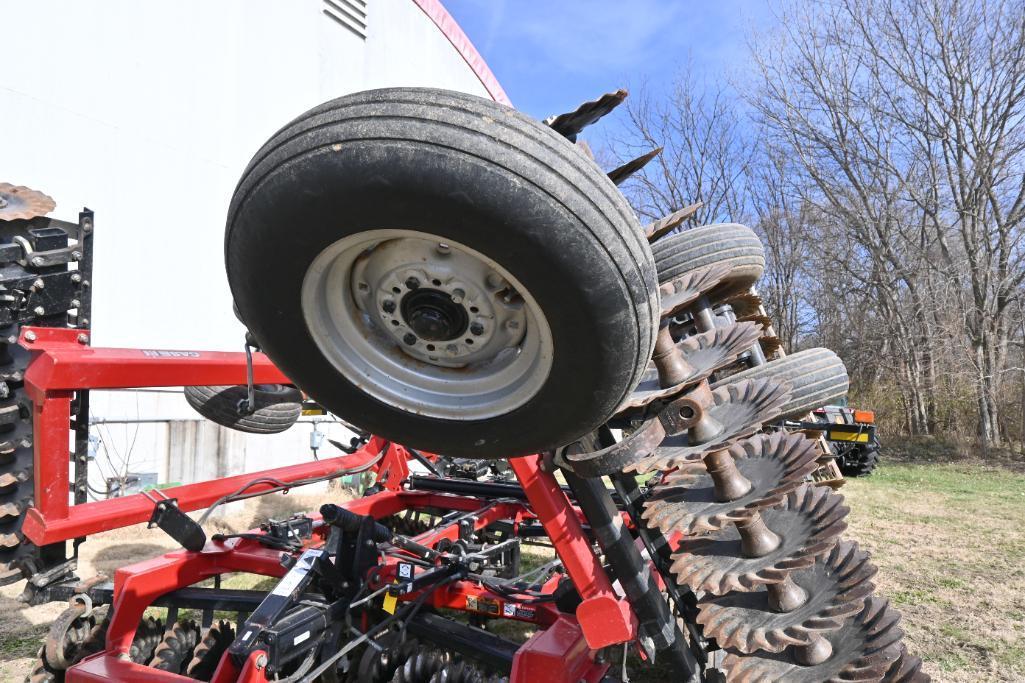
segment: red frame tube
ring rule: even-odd
[[[246,355],[241,352],[176,351],[95,348],[86,346],[87,334],[75,329],[24,327],[19,342],[34,355],[25,374],[25,388],[33,403],[34,437],[34,506],[27,511],[21,532],[36,545],[53,543],[147,521],[153,511],[153,501],[141,494],[71,506],[68,501],[70,486],[68,439],[71,403],[75,390],[202,385],[246,384]],[[164,489],[163,493],[176,499],[184,512],[204,508],[258,477],[270,477],[289,483],[364,465],[386,447],[385,460],[406,462],[404,450],[376,437],[354,454]],[[261,353],[253,353],[254,382],[264,384],[291,382]],[[267,490],[271,484],[254,486],[253,491]]]
[[[596,650],[607,646],[632,640],[636,635],[638,622],[628,603],[617,596],[584,531],[577,513],[553,474],[542,470],[540,456],[534,455],[511,459],[510,464],[526,494],[529,502],[545,529],[576,588],[584,600],[577,609],[577,615],[590,648]]]
[[[91,348],[81,330],[23,327],[20,343],[34,354],[24,380],[32,402],[35,433],[35,507],[29,509],[22,532],[35,544],[48,544],[149,520],[154,502],[142,494],[69,506],[69,433],[71,400],[77,390],[171,386],[244,384],[247,378],[245,353]],[[595,649],[635,639],[637,622],[628,603],[615,593],[582,528],[579,510],[572,505],[551,473],[543,472],[538,455],[509,461],[527,495],[528,503],[502,502],[483,512],[477,526],[499,519],[539,518],[583,601],[574,618],[546,606],[527,620],[550,627],[530,640],[517,655],[512,680],[521,683],[543,676],[548,680],[597,681],[608,667],[594,662]],[[254,542],[234,540],[209,544],[199,553],[180,551],[117,570],[107,650],[69,669],[67,680],[183,680],[177,676],[123,661],[145,609],[160,595],[216,575],[236,571],[282,577],[279,551],[267,549]],[[375,469],[388,473],[384,492],[345,504],[351,511],[381,518],[405,509],[430,507],[471,512],[482,509],[482,501],[469,497],[401,490],[401,483],[408,473],[408,451],[375,436],[365,447],[350,455],[164,489],[184,511],[201,509],[258,477],[271,477],[289,483],[367,464],[384,451]],[[466,608],[467,597],[497,597],[472,582],[458,582],[432,598],[438,607]],[[213,680],[266,680],[255,652],[239,670],[225,656]],[[254,382],[264,384],[290,382],[262,353],[253,354]],[[431,541],[456,537],[458,529],[455,525],[427,534]],[[260,484],[251,491],[267,490],[271,484]]]

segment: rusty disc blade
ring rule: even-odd
[[[685,273],[659,287],[662,318],[671,317],[696,301],[701,295],[710,291],[729,273],[729,267],[723,264],[715,264],[706,268]]]
[[[625,89],[620,89],[614,92],[604,94],[595,100],[584,102],[571,112],[556,115],[545,119],[544,123],[554,130],[570,140],[575,141],[578,134],[585,128],[609,113],[623,102],[629,94]]]
[[[708,596],[700,602],[697,621],[704,626],[704,634],[715,639],[720,647],[733,649],[742,653],[752,653],[758,650],[780,652],[790,645],[808,645],[815,636],[840,629],[846,619],[858,613],[875,587],[871,581],[876,572],[867,555],[853,542],[841,541],[827,554],[819,558],[811,568],[793,571],[789,578],[809,595],[804,604],[788,612],[775,611],[770,605],[768,589],[764,586],[750,592],[732,592],[720,597]]]
[[[731,306],[737,319],[750,315],[761,314],[763,301],[761,297],[751,292],[745,292],[728,299],[725,303]]]
[[[751,489],[740,498],[729,501],[717,501],[715,485],[703,462],[685,464],[677,471],[666,476],[645,504],[644,518],[648,527],[657,527],[665,533],[676,531],[689,535],[704,531],[718,531],[731,522],[748,518],[757,510],[780,504],[787,493],[797,488],[817,466],[818,449],[816,442],[798,433],[792,434],[780,431],[770,434],[761,434],[734,444],[728,451],[741,475],[751,483]]]
[[[676,344],[686,362],[694,370],[683,381],[672,387],[662,388],[657,368],[653,360],[649,362],[640,382],[617,412],[630,408],[642,407],[655,400],[671,396],[708,377],[718,369],[732,362],[756,341],[760,332],[757,326],[751,323],[736,323],[728,326],[716,328],[684,339]]]
[[[695,591],[705,591],[721,596],[731,591],[751,591],[762,584],[782,582],[792,570],[812,566],[816,557],[831,550],[847,526],[844,520],[850,509],[843,505],[843,497],[825,488],[803,485],[787,495],[782,506],[760,510],[760,514],[766,526],[782,540],[777,548],[760,557],[744,557],[740,532],[733,525],[711,535],[683,540],[673,558],[672,570],[679,581]]]
[[[767,356],[769,356],[782,348],[782,342],[778,337],[773,335],[774,336],[766,336],[760,337],[758,341],[762,348],[763,353]]]
[[[927,683],[931,682],[931,677],[922,670],[922,660],[908,652],[906,646],[902,646],[899,657],[888,669],[884,678],[887,683]]]
[[[607,173],[607,177],[617,186],[623,183],[633,175],[642,169],[653,159],[661,153],[663,148],[659,147],[648,152],[632,160],[627,162]]]
[[[650,243],[654,242],[680,225],[687,219],[694,215],[703,205],[703,202],[697,201],[681,209],[648,224],[644,228],[644,232]]]
[[[749,321],[756,323],[762,327],[767,329],[772,326],[772,321],[769,316],[759,313],[754,313],[744,316],[738,316],[738,322]]]
[[[0,220],[6,221],[19,220],[26,220],[48,214],[56,207],[55,200],[43,193],[24,186],[17,186],[7,183],[0,183]]]
[[[729,650],[721,665],[728,673],[728,680],[740,683],[774,683],[780,681],[791,683],[819,683],[823,681],[858,683],[879,682],[900,654],[903,633],[898,624],[900,617],[883,598],[871,597],[865,601],[863,609],[845,622],[842,628],[823,636],[832,648],[832,655],[821,664],[805,666],[795,662],[793,646],[779,653],[744,654]]]
[[[712,390],[712,405],[705,408],[705,414],[723,425],[723,430],[713,438],[702,443],[692,443],[687,432],[665,438],[653,454],[628,465],[623,471],[643,473],[655,470],[667,470],[687,462],[697,460],[706,452],[725,449],[739,440],[760,430],[762,425],[778,417],[780,409],[789,399],[789,386],[770,379],[744,380]]]

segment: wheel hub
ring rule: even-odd
[[[350,380],[380,400],[417,414],[463,420],[479,419],[513,410],[535,395],[548,376],[553,358],[551,331],[542,310],[523,285],[494,260],[466,246],[426,233],[407,230],[375,230],[354,234],[327,247],[308,268],[303,288],[303,313],[312,337],[332,363]]]
[[[405,295],[402,300],[401,307],[402,317],[415,335],[427,341],[450,341],[462,336],[469,326],[469,317],[465,308],[454,302],[453,297],[440,290],[427,288],[417,288]]]

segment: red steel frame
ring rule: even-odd
[[[19,342],[34,355],[25,374],[25,388],[33,404],[35,459],[34,507],[28,510],[21,532],[37,545],[54,543],[147,521],[153,511],[153,500],[139,494],[70,506],[70,490],[68,432],[72,399],[76,390],[203,385],[234,385],[246,383],[246,358],[243,352],[175,351],[95,348],[87,346],[81,330],[24,327]],[[344,467],[358,467],[368,463],[386,448],[382,461],[398,472],[384,486],[398,488],[405,477],[407,456],[403,447],[375,437],[353,457],[342,456],[163,489],[166,496],[177,499],[179,508],[186,512],[204,508],[258,477],[271,477],[286,483],[330,474]],[[263,354],[253,353],[254,382],[264,385],[290,382]],[[256,493],[273,487],[270,483],[256,485],[249,490]]]
[[[501,519],[522,520],[536,517],[542,524],[582,600],[574,616],[563,614],[549,606],[539,607],[528,620],[544,627],[516,653],[511,680],[515,683],[537,680],[598,681],[608,667],[593,660],[596,649],[634,640],[638,623],[628,603],[617,595],[582,528],[581,517],[550,472],[545,472],[537,455],[511,459],[510,463],[527,495],[528,503],[503,502],[490,504],[477,498],[402,490],[409,456],[405,448],[374,436],[364,447],[349,455],[164,489],[184,512],[204,508],[256,478],[269,477],[288,483],[367,465],[381,455],[374,469],[386,473],[383,492],[345,504],[350,510],[380,519],[407,509],[436,508],[472,512],[488,506],[475,522],[479,529]],[[69,431],[71,402],[77,390],[202,385],[236,385],[247,383],[245,353],[93,348],[81,330],[23,327],[19,342],[33,353],[24,381],[33,405],[35,456],[35,506],[29,509],[22,531],[34,544],[48,544],[148,521],[154,502],[142,494],[69,506]],[[210,541],[201,552],[178,551],[116,571],[111,621],[105,651],[69,669],[67,681],[115,680],[128,681],[187,680],[179,676],[132,663],[125,658],[144,610],[160,595],[227,572],[246,572],[281,577],[280,553],[248,540]],[[467,596],[500,598],[465,580],[438,590],[430,599],[436,607],[465,608]],[[254,652],[238,671],[226,656],[213,680],[267,680]],[[253,382],[261,384],[290,382],[263,354],[253,353]],[[453,526],[423,535],[432,543],[446,537],[454,540],[459,530]],[[396,560],[384,563],[378,580],[390,580]],[[257,484],[248,491],[267,490],[271,485]]]

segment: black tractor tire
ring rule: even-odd
[[[781,410],[780,418],[800,418],[816,408],[835,403],[846,396],[849,386],[849,380],[844,363],[834,352],[824,348],[815,348],[798,352],[735,374],[712,384],[712,389],[744,380],[770,378],[790,385],[790,397]]]
[[[714,304],[740,292],[747,291],[763,274],[765,263],[764,249],[760,239],[751,229],[743,225],[732,223],[706,225],[691,229],[663,238],[651,245],[660,284],[664,284],[684,274],[719,264],[728,266],[729,272],[717,286],[707,294]]]
[[[352,94],[315,107],[283,128],[258,152],[244,172],[231,203],[225,237],[226,268],[234,299],[250,331],[273,362],[321,405],[363,429],[413,447],[460,457],[499,458],[532,453],[570,443],[608,420],[638,382],[652,351],[659,314],[656,272],[649,247],[633,210],[600,168],[555,131],[503,105],[469,95],[433,89],[393,88]],[[530,397],[489,417],[460,419],[404,409],[373,396],[329,361],[310,333],[301,305],[302,286],[311,262],[340,239],[384,228],[415,231],[469,247],[506,270],[529,292],[547,320],[552,339],[551,368]]]
[[[868,476],[876,469],[879,459],[879,447],[877,443],[869,443],[865,444],[857,444],[848,449],[839,460],[839,469],[844,476],[854,478]]]
[[[274,384],[270,385],[258,385],[254,387],[255,410],[248,414],[240,412],[240,405],[248,396],[248,387],[240,385],[218,386],[188,386],[184,388],[185,398],[192,408],[205,418],[223,426],[242,432],[256,434],[273,434],[283,432],[296,423],[302,413],[302,393],[292,386]]]

